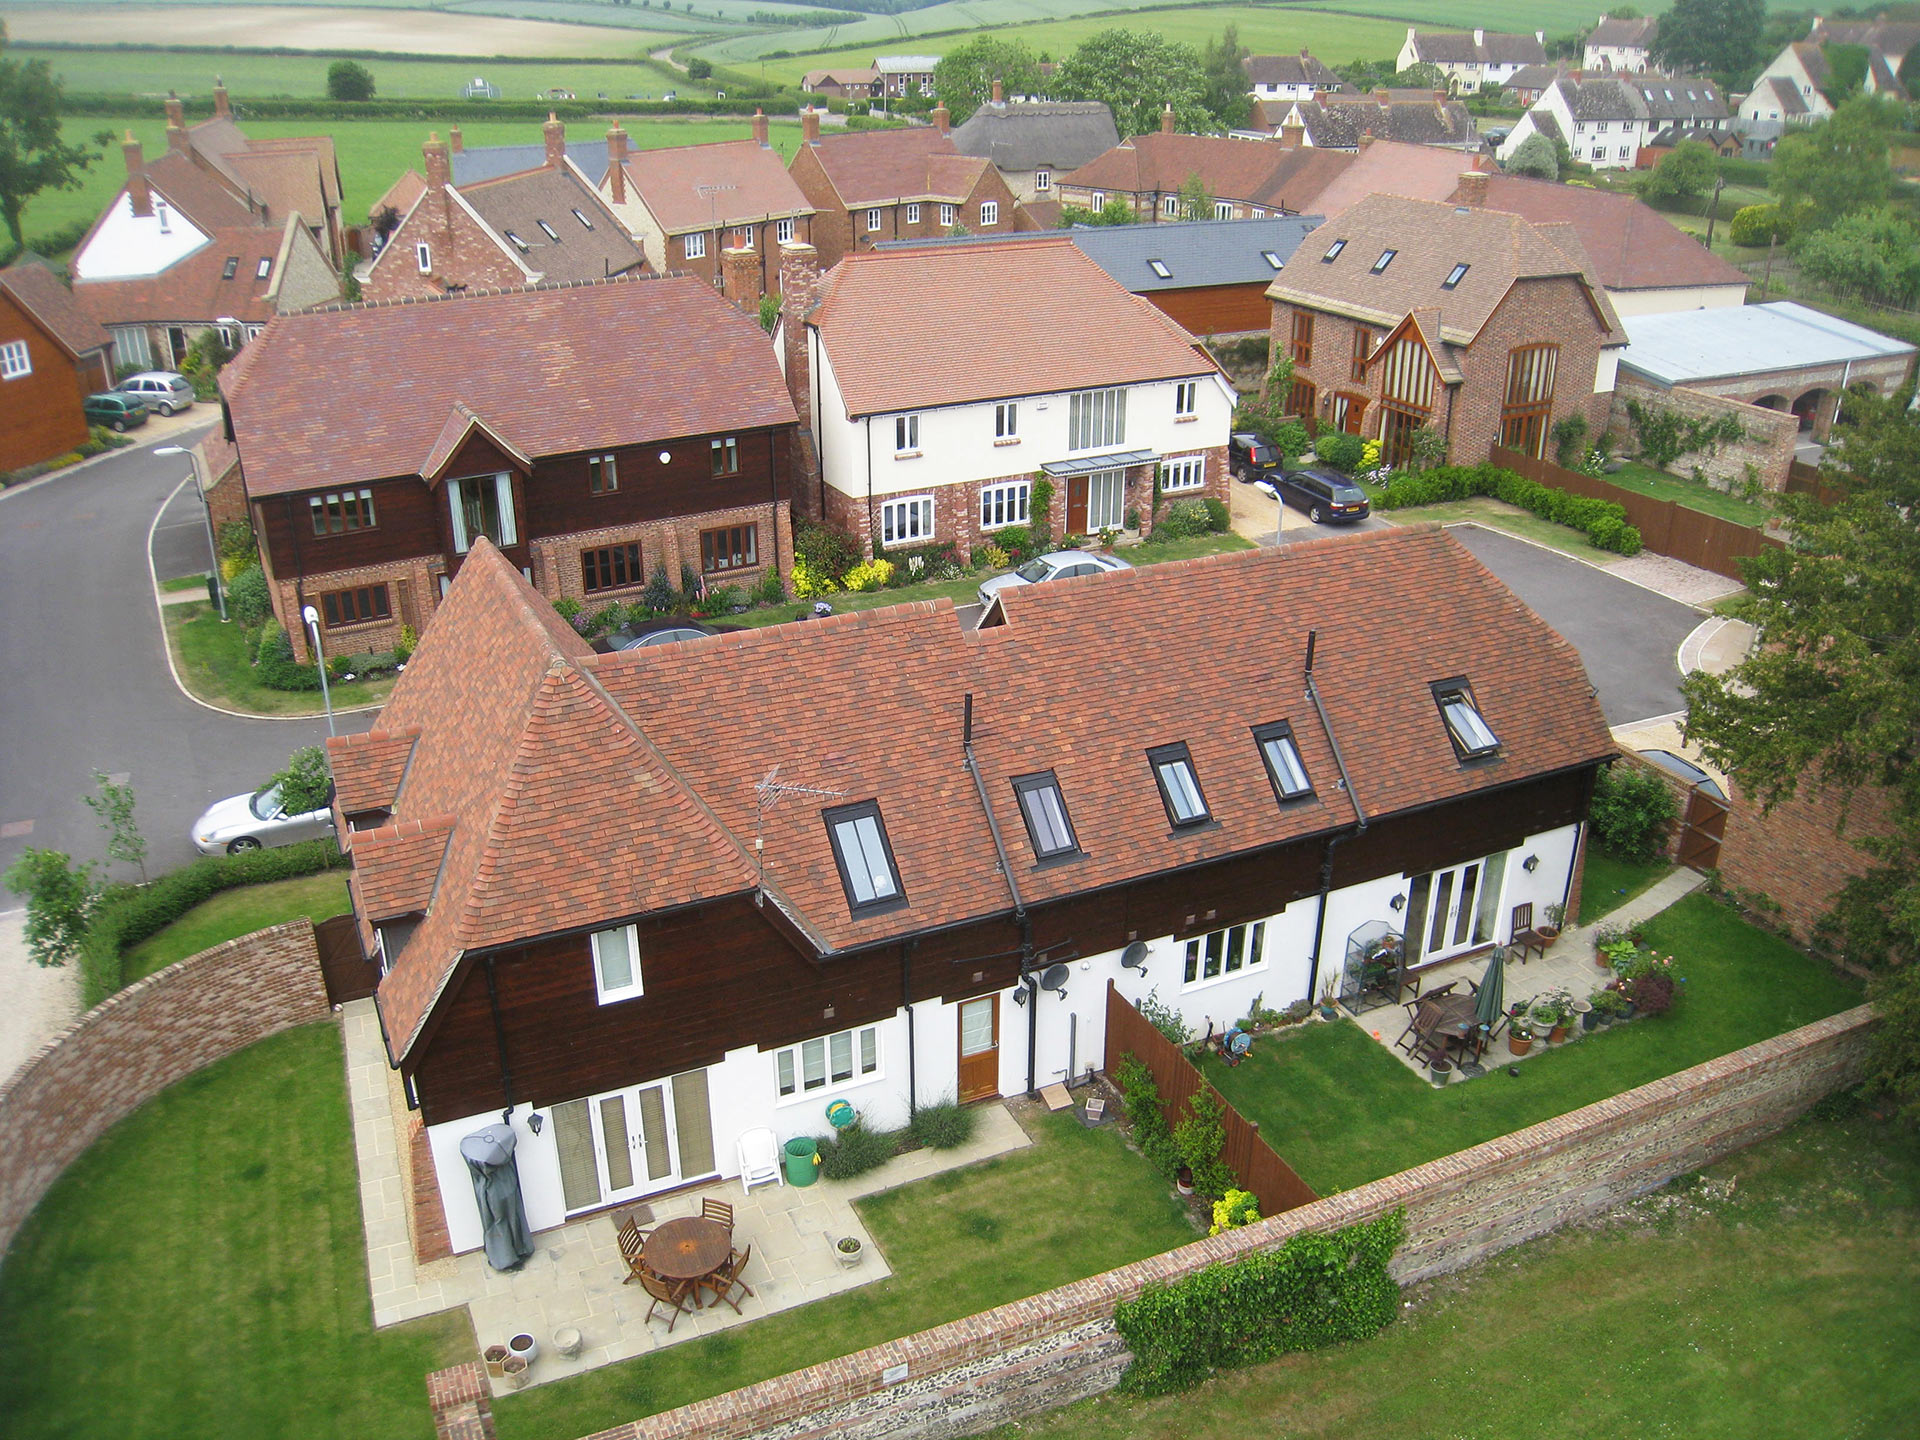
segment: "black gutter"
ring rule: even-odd
[[[1305,691],[1317,714],[1334,756],[1342,788],[1354,810],[1356,819],[1352,828],[1328,836],[1323,852],[1307,996],[1310,1002],[1317,1003],[1317,980],[1321,962],[1327,905],[1333,881],[1335,850],[1341,841],[1363,835],[1368,827],[1368,818],[1351,781],[1343,754],[1314,680],[1314,662],[1318,630],[1310,630],[1304,668]]]

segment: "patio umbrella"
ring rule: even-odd
[[[459,1148],[470,1172],[483,1230],[485,1252],[490,1265],[498,1271],[516,1270],[535,1252],[526,1221],[514,1150],[517,1138],[508,1124],[493,1124],[462,1139]]]
[[[1504,989],[1504,952],[1497,947],[1490,959],[1479,988],[1476,1007],[1476,1020],[1490,1032],[1505,1012]]]

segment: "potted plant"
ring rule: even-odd
[[[1609,987],[1595,993],[1591,1000],[1591,1010],[1586,1018],[1589,1022],[1589,1028],[1603,1027],[1625,1017],[1630,1007],[1627,998],[1616,989]]]
[[[1518,1057],[1529,1053],[1533,1040],[1533,1031],[1525,1016],[1521,1014],[1510,1018],[1508,1032],[1508,1046],[1510,1054]]]
[[[835,1242],[835,1255],[840,1267],[849,1269],[859,1265],[864,1258],[864,1243],[856,1236],[844,1236]]]
[[[1184,1163],[1177,1167],[1174,1177],[1176,1188],[1179,1194],[1183,1196],[1191,1196],[1194,1192],[1193,1173],[1190,1167]]]
[[[1595,948],[1596,964],[1602,969],[1610,969],[1616,949],[1624,942],[1630,951],[1632,947],[1631,942],[1626,940],[1625,932],[1617,925],[1603,924],[1593,929],[1592,938]]]
[[[509,1358],[509,1352],[506,1346],[501,1344],[492,1344],[483,1349],[483,1359],[488,1376],[497,1378],[505,1375],[504,1365]]]
[[[1563,904],[1555,903],[1544,907],[1544,920],[1538,927],[1539,933],[1550,940],[1557,937],[1562,930],[1566,909]]]
[[[1444,1086],[1449,1083],[1454,1069],[1453,1063],[1447,1056],[1442,1055],[1433,1057],[1429,1064],[1429,1070],[1433,1083],[1437,1086]]]
[[[503,1365],[503,1375],[510,1387],[517,1390],[525,1387],[528,1381],[528,1360],[518,1355],[510,1355]]]
[[[1533,1030],[1549,1044],[1566,1037],[1558,999],[1550,992],[1536,999],[1531,1008],[1530,1017]]]

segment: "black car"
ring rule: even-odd
[[[1229,467],[1233,474],[1245,482],[1273,478],[1283,467],[1283,458],[1278,449],[1250,433],[1231,434],[1229,448]]]
[[[1371,511],[1366,493],[1347,477],[1335,471],[1323,469],[1287,470],[1270,479],[1285,499],[1306,512],[1314,523],[1350,523],[1366,518]]]

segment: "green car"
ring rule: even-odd
[[[89,425],[104,425],[117,433],[145,424],[150,415],[147,407],[138,397],[128,394],[105,392],[87,396],[83,402],[83,410]]]

